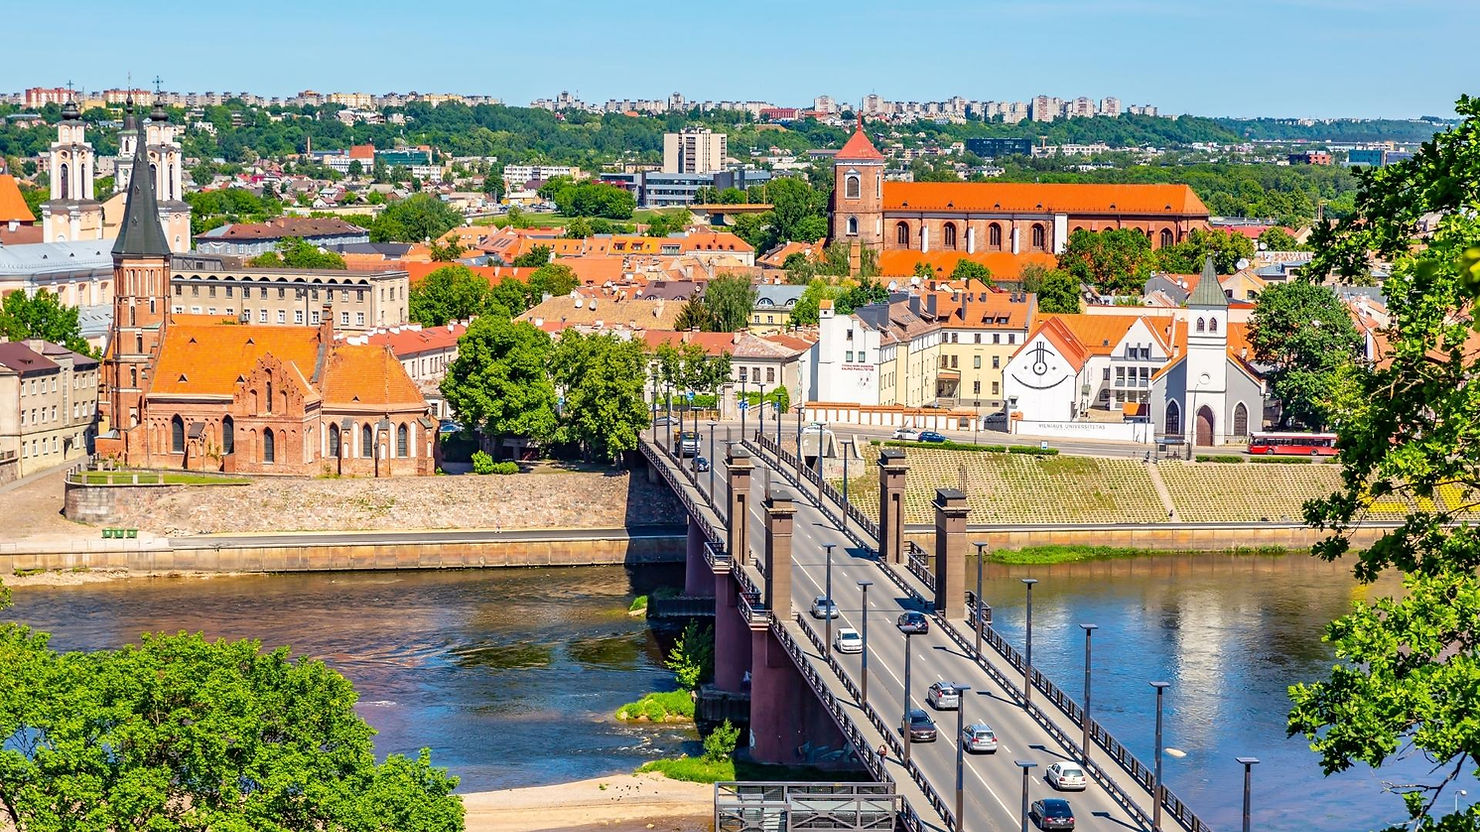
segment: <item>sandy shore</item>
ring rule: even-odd
[[[672,780],[655,773],[635,775],[615,775],[549,786],[469,793],[463,795],[467,832],[538,832],[542,830],[602,830],[606,832],[705,832],[712,829],[713,786]]]

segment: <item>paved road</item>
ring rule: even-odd
[[[176,538],[172,541],[175,548],[233,548],[269,546],[384,544],[389,545],[435,542],[448,543],[605,540],[610,539],[650,539],[679,537],[685,535],[685,525],[664,526],[617,528],[510,530],[455,530],[398,532],[382,531],[254,534],[248,535],[201,535]]]
[[[912,705],[928,709],[924,700],[928,684],[940,680],[972,685],[963,716],[968,723],[982,718],[996,731],[1001,747],[994,755],[965,755],[965,826],[966,830],[1018,828],[1023,776],[1014,759],[1032,760],[1038,764],[1030,783],[1030,801],[1045,797],[1066,797],[1075,811],[1079,830],[1119,830],[1147,828],[1096,783],[1083,793],[1057,794],[1041,775],[1051,762],[1072,759],[1073,752],[1051,738],[997,683],[936,626],[928,634],[906,638],[892,625],[899,614],[918,605],[894,584],[864,551],[856,547],[814,504],[798,499],[794,538],[793,605],[807,611],[814,597],[825,594],[825,544],[834,543],[832,593],[842,616],[832,624],[862,629],[861,578],[874,581],[869,593],[869,699],[887,720],[894,720],[905,711],[904,669],[906,648],[912,650]],[[954,803],[956,745],[955,712],[935,712],[940,729],[938,742],[913,745],[913,759],[949,807]],[[758,554],[764,551],[764,460],[756,457],[757,475],[752,478],[755,513],[751,523],[751,549]],[[856,683],[861,681],[861,656],[840,656],[840,662]],[[708,476],[701,473],[696,478],[699,488],[708,490]],[[715,486],[723,494],[723,472],[715,474]],[[813,628],[822,635],[823,622],[814,621]],[[1149,798],[1139,794],[1143,808],[1149,808]]]

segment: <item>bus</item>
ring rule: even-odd
[[[1336,434],[1282,432],[1253,433],[1248,446],[1248,453],[1252,455],[1285,455],[1334,456],[1336,452]]]

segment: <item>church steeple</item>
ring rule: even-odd
[[[1212,256],[1208,255],[1205,260],[1201,278],[1188,299],[1188,308],[1199,307],[1214,309],[1227,309],[1228,305],[1227,298],[1218,280]]]
[[[152,176],[148,175],[149,167],[143,125],[136,125],[136,135],[133,159],[133,170],[144,174],[131,176],[119,235],[112,251],[115,262],[122,258],[169,258],[170,248],[159,220],[159,210]]]

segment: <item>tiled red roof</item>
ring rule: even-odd
[[[858,127],[835,156],[835,160],[864,161],[881,161],[886,158],[875,146],[864,132],[860,121]]]

